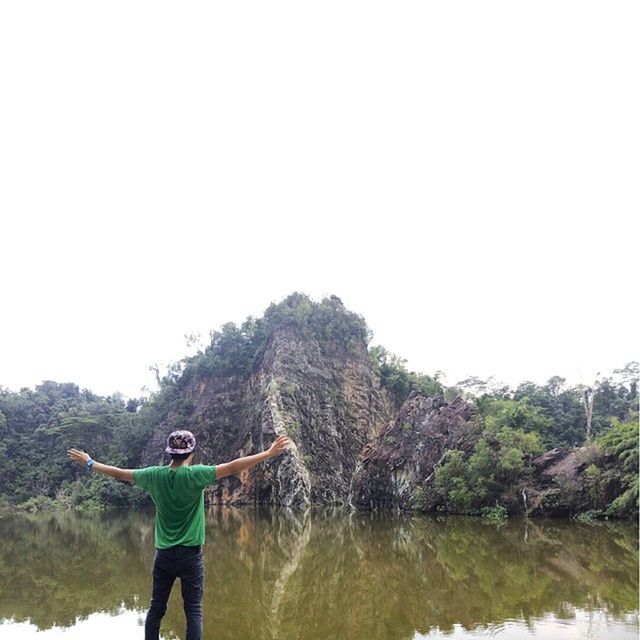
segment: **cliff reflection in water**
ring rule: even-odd
[[[611,621],[638,611],[638,581],[637,526],[617,521],[590,527],[573,522],[512,519],[500,528],[473,518],[369,514],[314,509],[305,512],[281,510],[263,511],[219,509],[209,512],[206,549],[205,638],[407,639],[435,628],[445,631],[458,624],[467,629],[514,620],[529,621],[550,613],[570,620],[573,609],[604,610]],[[73,626],[77,620],[98,611],[117,613],[124,608],[140,612],[138,624],[143,623],[150,595],[153,554],[153,513],[121,512],[88,516],[70,513],[41,516],[4,515],[0,520],[0,620],[29,621],[40,629]],[[176,582],[162,632],[182,636],[184,626],[179,586]],[[138,637],[142,630],[135,627],[130,637]]]

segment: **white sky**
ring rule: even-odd
[[[378,343],[408,359],[410,368],[430,373],[443,369],[450,384],[472,373],[514,383],[527,379],[543,382],[556,373],[578,383],[638,358],[637,240],[640,88],[638,77],[640,5],[635,2],[320,2],[5,2],[0,5],[0,270],[0,385],[15,389],[49,379],[74,382],[98,392],[138,395],[143,385],[153,386],[148,365],[176,360],[187,353],[183,335],[261,314],[268,305],[299,289],[318,299],[332,292],[365,317]]]

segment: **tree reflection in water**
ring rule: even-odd
[[[208,513],[205,555],[204,638],[309,639],[408,639],[434,630],[455,631],[514,621],[530,624],[548,614],[570,622],[577,611],[595,612],[623,626],[638,622],[638,527],[628,522],[606,522],[593,527],[569,521],[512,519],[500,527],[469,517],[432,517],[378,513],[346,513],[340,510],[312,509],[306,511],[217,508]],[[0,519],[0,620],[29,621],[39,629],[70,626],[96,612],[118,613],[127,610],[139,613],[130,637],[138,637],[150,596],[153,555],[153,513],[129,511],[90,515],[67,513],[34,516],[5,514]],[[179,588],[176,583],[163,624],[164,637],[182,637],[184,625]]]

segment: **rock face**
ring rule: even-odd
[[[193,409],[186,424],[178,411],[171,413],[153,434],[143,456],[143,464],[162,464],[164,444],[169,433],[176,428],[190,428],[199,442],[195,462],[221,462],[263,451],[279,434],[289,435],[295,446],[280,456],[257,465],[239,476],[230,476],[210,488],[207,498],[211,504],[273,504],[295,506],[310,504],[339,504],[368,508],[384,507],[413,508],[418,494],[425,506],[421,490],[432,482],[434,469],[448,448],[471,448],[477,438],[474,406],[459,397],[448,403],[442,397],[428,398],[414,393],[403,403],[381,386],[372,366],[364,339],[354,342],[350,349],[311,337],[291,326],[283,326],[273,334],[258,365],[247,379],[231,376],[211,376],[193,380],[184,390],[184,398]]]
[[[511,511],[521,511],[528,515],[570,515],[574,505],[580,502],[580,498],[583,488],[579,473],[581,466],[578,453],[567,447],[559,447],[546,452],[532,461],[534,472],[533,478],[534,482],[529,486],[524,488],[521,508],[512,504]]]
[[[479,427],[473,406],[459,397],[448,403],[441,397],[428,398],[418,395],[410,395],[398,414],[363,451],[352,484],[352,505],[365,508],[392,507],[403,509],[419,508],[423,510],[431,510],[434,505],[433,481],[435,468],[442,460],[446,450],[451,449],[470,450],[477,440]]]
[[[602,509],[612,502],[623,490],[616,477],[604,475],[595,483],[589,478],[588,469],[590,465],[600,454],[588,445],[574,449],[567,447],[553,449],[534,459],[532,463],[534,469],[533,482],[525,488],[526,496],[526,503],[512,511],[527,515],[546,516],[572,516],[577,513],[591,509]]]
[[[380,385],[372,369],[365,341],[355,342],[350,349],[304,335],[294,327],[284,326],[273,334],[257,367],[247,379],[216,376],[193,381],[184,392],[193,409],[186,426],[175,411],[160,425],[146,448],[143,460],[144,464],[161,464],[166,435],[178,425],[191,429],[195,434],[200,448],[194,462],[218,463],[262,451],[280,434],[289,435],[295,446],[281,455],[253,467],[238,477],[230,476],[213,486],[208,496],[209,502],[228,504],[274,504],[296,506],[307,504],[344,504],[348,502],[349,490],[359,454],[365,446],[391,418],[393,402],[389,394]]]

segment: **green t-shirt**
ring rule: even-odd
[[[133,470],[133,482],[149,492],[156,507],[155,540],[156,548],[163,549],[179,545],[195,546],[205,544],[204,488],[208,485],[216,482],[216,465],[190,465],[171,469],[167,466],[154,466]]]

